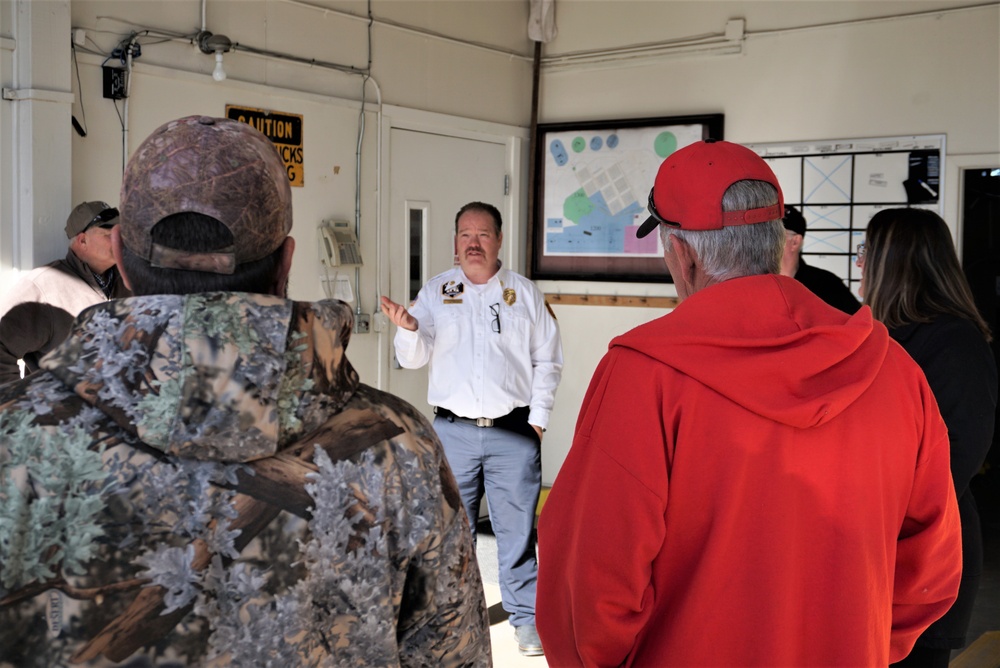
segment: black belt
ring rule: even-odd
[[[434,407],[434,411],[435,415],[439,416],[451,422],[458,422],[470,424],[482,428],[494,427],[495,419],[482,417],[474,418],[468,418],[460,416],[445,408],[439,407]],[[498,417],[496,420],[502,419]]]
[[[444,407],[433,407],[435,415],[451,422],[461,422],[483,428],[497,428],[529,435],[537,440],[537,435],[527,422],[530,411],[529,407],[525,406],[516,408],[506,415],[495,418],[487,418],[483,417],[471,418],[459,416]]]

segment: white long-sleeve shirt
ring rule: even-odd
[[[498,418],[523,405],[530,408],[528,422],[543,428],[547,427],[563,365],[562,347],[557,323],[546,307],[542,293],[526,278],[502,267],[485,285],[474,285],[457,266],[434,277],[421,290],[408,310],[419,323],[416,332],[398,328],[394,341],[397,359],[403,368],[418,368],[429,363],[428,404],[445,408],[460,416]]]

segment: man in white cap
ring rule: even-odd
[[[827,306],[800,283],[778,273],[784,238],[781,191],[773,172],[756,153],[733,143],[701,141],[675,152],[662,163],[649,198],[650,218],[636,232],[641,237],[659,228],[665,259],[682,302],[670,313],[614,339],[596,371],[581,408],[573,443],[540,517],[537,627],[551,665],[722,666],[887,665],[904,657],[922,630],[947,611],[958,592],[962,566],[959,518],[950,476],[947,432],[923,373],[864,307],[853,317]]]
[[[38,369],[38,360],[66,338],[73,318],[86,307],[131,294],[120,279],[111,251],[110,234],[119,219],[119,211],[102,201],[86,201],[75,207],[68,217],[65,228],[70,245],[65,258],[27,272],[0,298],[0,383],[16,380],[21,376],[17,361],[23,360],[26,375]]]

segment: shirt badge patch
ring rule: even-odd
[[[463,283],[454,281],[450,281],[443,285],[441,290],[444,304],[459,304],[463,303],[462,296],[464,289]]]
[[[442,296],[453,299],[459,297],[464,293],[464,285],[460,282],[450,281],[442,286]]]
[[[504,288],[502,295],[503,301],[509,306],[514,305],[517,299],[516,291],[512,288]]]

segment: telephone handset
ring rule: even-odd
[[[351,223],[346,221],[328,220],[322,222],[318,227],[320,239],[320,257],[321,263],[328,267],[336,267],[344,265],[363,265],[358,240]]]

